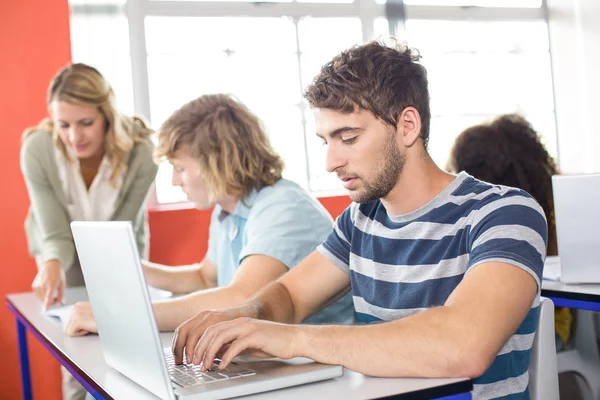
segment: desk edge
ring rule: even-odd
[[[84,386],[88,386],[94,390],[104,398],[107,399],[113,399],[97,382],[86,373],[76,364],[50,341],[34,326],[30,322],[17,308],[10,298],[6,297],[5,299],[7,308],[19,321],[23,323],[26,327],[36,338],[42,345],[48,349],[55,359],[70,372],[74,372],[78,376],[86,382],[80,382]]]

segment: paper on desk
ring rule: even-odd
[[[59,319],[62,322],[66,321],[70,311],[73,306],[72,303],[71,305],[61,306],[51,308],[45,311],[43,311],[43,314],[52,317]]]
[[[54,307],[42,312],[44,315],[58,319],[59,321],[63,323],[66,321],[73,306],[73,304],[66,304],[68,305]],[[148,286],[148,289],[151,301],[159,300],[171,297],[172,293],[168,291],[163,290]]]
[[[547,256],[545,262],[543,272],[543,279],[555,281],[561,281],[561,271],[560,260],[558,256]]]

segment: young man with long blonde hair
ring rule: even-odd
[[[224,94],[202,96],[186,104],[174,113],[161,127],[158,134],[157,158],[166,158],[173,166],[173,185],[180,186],[199,211],[214,207],[210,224],[208,251],[203,261],[198,264],[173,268],[144,261],[145,276],[149,285],[187,296],[155,302],[153,307],[159,329],[166,331],[172,330],[202,310],[237,306],[250,298],[265,285],[275,280],[297,264],[309,254],[327,237],[333,222],[324,207],[305,190],[298,185],[282,177],[283,161],[272,148],[260,120],[241,103]],[[308,322],[352,323],[354,318],[350,293],[331,299],[330,305],[312,318]],[[89,303],[77,303],[65,328],[67,334],[77,336],[97,331]]]

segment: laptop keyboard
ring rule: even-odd
[[[225,370],[218,370],[217,367],[220,363],[220,359],[215,359],[212,367],[205,372],[201,372],[199,365],[184,362],[180,365],[175,364],[173,355],[171,349],[165,347],[164,352],[169,374],[172,381],[182,387],[187,387],[227,380],[232,379],[236,379],[256,375],[255,371],[232,362]]]

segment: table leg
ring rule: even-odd
[[[32,394],[29,363],[28,352],[27,338],[26,333],[26,329],[24,325],[19,318],[16,319],[17,325],[18,339],[19,355],[21,371],[21,375],[23,395],[23,400],[32,400]]]
[[[32,400],[32,395],[30,377],[30,372],[27,345],[26,329],[27,327],[23,321],[17,317],[18,337],[22,379],[23,390],[24,396],[24,400]],[[37,338],[40,342],[51,354],[58,361],[77,379],[88,392],[88,394],[97,400],[105,400],[105,398],[83,378],[79,373],[75,371],[73,367],[64,361],[60,355],[53,347],[49,345],[39,333],[34,330],[31,330],[32,335]]]

